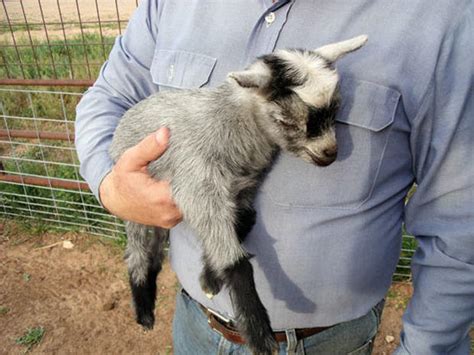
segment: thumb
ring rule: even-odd
[[[138,171],[145,167],[152,161],[158,158],[166,151],[169,139],[169,130],[163,127],[154,133],[151,134],[146,137],[136,145],[130,148],[123,154],[121,164],[122,169],[126,171]]]

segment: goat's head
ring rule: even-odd
[[[341,57],[363,46],[367,40],[367,36],[363,35],[349,40],[335,43],[324,46],[312,51],[306,50],[278,50],[274,53],[262,56],[244,71],[230,73],[228,77],[229,81],[247,90],[252,90],[260,95],[276,109],[268,117],[268,122],[264,122],[265,128],[280,147],[300,157],[309,162],[322,166],[330,165],[337,157],[337,145],[335,133],[335,116],[340,102],[338,86],[339,78],[334,66],[334,62]]]

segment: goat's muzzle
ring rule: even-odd
[[[323,167],[324,167],[329,165],[335,161],[337,157],[337,146],[335,147],[326,149],[323,151],[323,155],[317,155],[310,150],[309,149],[305,149],[305,151],[316,165]]]

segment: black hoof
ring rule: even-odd
[[[273,332],[269,325],[268,319],[263,319],[256,314],[246,319],[242,319],[238,322],[238,326],[246,339],[249,347],[254,354],[265,355],[270,355],[274,353],[274,351],[278,349],[278,344],[273,335]]]
[[[211,298],[219,293],[223,285],[223,281],[217,276],[215,272],[207,268],[205,268],[202,272],[200,276],[200,284],[203,291],[209,298]]]
[[[153,314],[153,313],[149,314],[145,314],[137,315],[136,322],[139,324],[146,330],[152,330],[154,326],[155,318]]]

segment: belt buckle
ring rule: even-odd
[[[206,307],[207,311],[216,317],[227,325],[232,325],[232,323],[231,319],[227,318],[223,316],[217,312],[213,310]],[[209,320],[208,321],[209,323]]]

